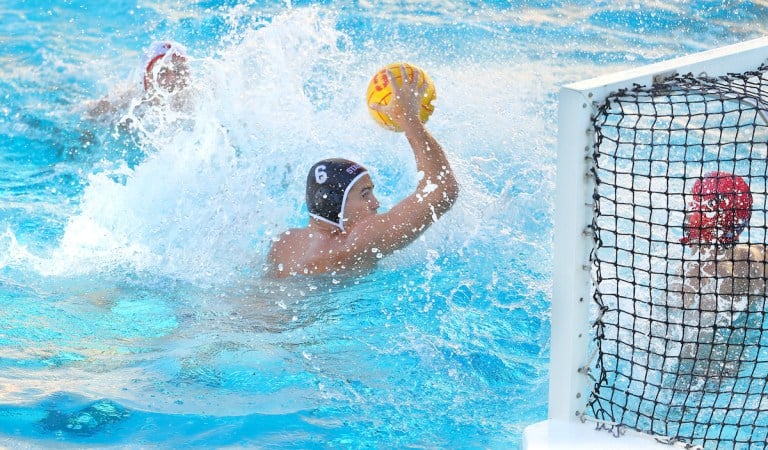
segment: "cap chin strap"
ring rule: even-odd
[[[364,170],[357,175],[346,187],[343,196],[341,206],[339,214],[339,221],[335,222],[324,217],[314,213],[310,213],[310,216],[321,221],[335,226],[343,232],[345,231],[343,217],[344,219],[344,212],[348,194],[351,189],[363,176],[368,174],[368,170]]]
[[[311,213],[310,212],[309,216],[320,221],[334,226],[338,228],[342,231],[344,231],[344,229],[342,225],[336,222],[334,222],[324,217],[317,214]]]

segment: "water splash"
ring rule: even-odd
[[[364,162],[379,182],[381,204],[387,209],[409,192],[416,180],[415,165],[402,135],[378,128],[368,117],[362,97],[370,75],[387,59],[374,49],[355,50],[348,35],[338,29],[335,15],[316,8],[291,9],[267,22],[249,23],[247,27],[237,27],[220,42],[214,53],[191,58],[192,85],[181,108],[173,103],[149,109],[131,108],[124,115],[142,158],[116,157],[117,153],[101,152],[113,158],[96,163],[80,199],[78,212],[69,218],[57,248],[35,267],[44,275],[70,275],[106,271],[150,273],[207,284],[261,274],[270,239],[286,227],[302,225],[306,219],[303,196],[304,174],[313,161],[337,155]],[[545,150],[541,147],[520,153],[498,153],[512,144],[503,128],[471,123],[493,109],[506,116],[520,114],[526,109],[518,105],[539,91],[535,77],[527,77],[503,65],[453,66],[425,60],[425,64],[438,86],[438,109],[430,124],[450,155],[463,185],[462,199],[453,214],[437,226],[435,236],[422,239],[410,254],[394,258],[397,266],[437,249],[468,248],[502,220],[506,229],[515,228],[504,215],[511,205],[499,204],[495,214],[477,211],[474,205],[496,203],[500,180],[508,177],[499,170],[511,160],[526,166]],[[512,74],[520,79],[515,89],[498,90]],[[520,133],[534,133],[543,116],[537,115]],[[477,95],[487,95],[487,102],[471,102]],[[231,21],[243,24],[235,9]],[[458,230],[478,230],[469,237]],[[544,191],[548,186],[534,188],[534,193]]]
[[[348,108],[335,108],[343,113],[332,113],[327,105],[344,93],[334,79],[345,78],[342,61],[351,59],[339,46],[340,35],[331,19],[322,15],[315,8],[280,15],[269,25],[247,30],[220,49],[217,55],[192,60],[194,86],[181,109],[171,103],[142,111],[134,107],[125,115],[147,158],[133,168],[123,164],[90,175],[81,200],[79,213],[71,217],[46,272],[51,274],[98,270],[102,267],[120,266],[138,271],[158,271],[171,277],[208,280],[226,278],[242,271],[258,271],[270,236],[300,214],[303,171],[307,161],[320,157],[322,151],[354,144],[342,136],[353,134],[339,130]],[[316,130],[328,130],[332,123],[337,131],[323,134]],[[320,92],[317,78],[321,75],[324,91]]]

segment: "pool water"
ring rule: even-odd
[[[516,448],[524,427],[546,417],[557,91],[562,84],[765,35],[768,10],[761,2],[718,3],[548,2],[215,2],[105,2],[90,4],[27,1],[2,3],[0,69],[0,445],[10,447],[58,447],[459,448]],[[420,65],[436,83],[438,98],[428,126],[447,151],[463,190],[457,206],[419,240],[363,277],[328,276],[275,282],[263,278],[265,257],[271,239],[286,228],[307,223],[302,189],[307,169],[315,160],[336,155],[359,161],[370,168],[383,209],[391,207],[416,185],[415,165],[402,135],[379,128],[369,117],[362,99],[369,79],[382,65],[403,60]],[[140,116],[87,117],[87,103],[141,83],[142,50],[160,37],[178,40],[189,49],[192,85],[185,108],[159,108]]]

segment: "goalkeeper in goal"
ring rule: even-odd
[[[734,375],[738,368],[738,361],[743,345],[743,324],[746,319],[740,319],[749,309],[751,304],[763,304],[766,294],[766,245],[739,243],[739,237],[748,225],[752,214],[753,197],[748,184],[742,177],[723,172],[711,172],[696,180],[687,199],[683,237],[680,242],[687,247],[683,265],[683,325],[685,330],[681,358],[693,358],[693,374],[710,376]],[[740,345],[734,345],[735,332],[741,334]]]

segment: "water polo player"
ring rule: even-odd
[[[724,298],[738,311],[746,308],[748,298],[762,298],[765,294],[766,251],[765,245],[753,244],[737,244],[740,236],[749,223],[752,215],[753,197],[747,182],[739,176],[722,172],[712,172],[696,180],[691,191],[686,213],[682,242],[691,251],[691,257],[685,257],[684,270],[686,291],[688,299],[685,303],[689,306],[700,302],[700,308],[715,311]],[[692,295],[700,298],[694,302]]]
[[[682,242],[687,250],[683,259],[682,296],[683,308],[675,310],[683,314],[679,322],[684,330],[685,341],[681,348],[681,357],[690,360],[693,374],[711,376],[732,376],[738,372],[742,346],[728,344],[730,335],[746,324],[745,315],[751,305],[764,303],[766,262],[764,245],[738,243],[740,236],[748,225],[752,215],[753,197],[747,182],[739,176],[722,172],[711,172],[696,180],[688,197]],[[667,300],[674,303],[674,296]]]
[[[402,129],[413,151],[418,171],[423,174],[415,190],[386,213],[378,213],[379,204],[373,192],[374,185],[369,174],[363,166],[344,159],[327,159],[314,164],[308,173],[306,195],[310,219],[308,227],[286,231],[273,243],[268,256],[271,274],[276,277],[362,271],[372,268],[381,258],[409,244],[452,207],[458,195],[459,188],[447,158],[439,143],[433,138],[419,118],[422,98],[426,84],[418,85],[419,77],[417,73],[412,79],[403,81],[401,86],[393,83],[394,99],[386,106],[375,106],[378,110],[387,115]]]
[[[125,114],[133,104],[137,109],[132,111],[132,115],[141,115],[146,108],[163,104],[169,99],[173,100],[169,104],[177,110],[181,110],[186,99],[182,96],[175,95],[188,87],[190,75],[187,52],[186,48],[180,44],[172,41],[157,41],[150,45],[144,55],[142,82],[119,86],[102,99],[86,103],[86,114],[90,119],[111,120],[120,115]]]

